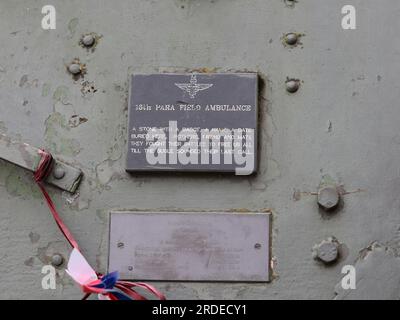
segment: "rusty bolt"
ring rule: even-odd
[[[65,175],[65,170],[59,167],[56,167],[53,172],[53,176],[54,178],[60,180],[58,179],[62,179]]]
[[[92,47],[95,42],[95,37],[93,35],[89,34],[87,35],[85,35],[82,39],[82,41],[81,39],[83,45],[87,47]]]
[[[297,92],[300,86],[300,84],[298,80],[292,79],[290,79],[286,81],[286,89],[289,93],[293,93]]]
[[[51,263],[54,267],[58,267],[62,265],[64,261],[64,258],[59,254],[54,254],[51,259]]]
[[[80,65],[76,63],[73,63],[68,66],[68,70],[71,74],[76,75],[80,74],[81,73],[81,69]]]
[[[285,40],[286,44],[293,46],[297,44],[298,39],[298,35],[295,33],[288,33],[287,35],[286,33]]]
[[[325,186],[318,190],[318,202],[319,206],[325,210],[331,210],[335,208],[338,205],[340,197],[336,187],[334,186]]]
[[[327,238],[329,239],[324,240],[319,244],[315,246],[314,245],[313,252],[314,258],[315,258],[323,262],[323,263],[328,264],[335,262],[338,258],[339,257],[338,244],[337,240],[334,238]]]

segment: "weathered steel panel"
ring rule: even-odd
[[[400,51],[398,39],[400,0],[300,0],[296,1],[236,0],[126,0],[12,1],[0,0],[0,131],[15,140],[52,151],[53,155],[85,172],[78,194],[73,196],[55,189],[50,190],[61,215],[79,242],[85,255],[98,272],[107,271],[109,211],[127,209],[158,211],[259,211],[264,208],[272,211],[271,283],[202,283],[178,282],[154,283],[171,299],[291,299],[332,299],[344,265],[354,265],[363,279],[355,291],[337,290],[339,298],[380,296],[398,299],[399,286],[389,277],[375,277],[381,272],[394,275],[400,252],[400,185],[398,160],[400,156],[398,67]],[[202,174],[139,175],[126,173],[129,76],[136,73],[247,72],[256,72],[260,75],[259,98],[259,168],[256,175],[243,177]],[[57,290],[44,290],[41,285],[43,266],[49,264],[53,254],[60,253],[65,259],[71,251],[51,218],[30,173],[0,159],[0,275],[0,298],[80,299],[80,291],[61,268],[57,269]],[[328,267],[312,259],[312,246],[333,235],[340,243],[340,259]],[[331,175],[340,194],[340,201],[333,212],[325,212],[318,195],[321,177]],[[42,30],[43,4],[53,4],[58,13],[56,30]],[[357,29],[348,31],[342,28],[342,6],[352,4],[357,12]],[[68,67],[77,57],[84,74],[76,78],[68,72]],[[89,49],[82,47],[82,36],[95,33],[96,44]],[[288,32],[300,34],[299,44],[287,45],[284,38]],[[287,93],[287,78],[298,80],[299,87],[296,93]],[[378,242],[383,252],[370,245]]]

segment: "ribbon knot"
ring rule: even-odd
[[[152,294],[160,300],[165,300],[165,296],[152,286],[146,283],[125,281],[119,280],[119,274],[117,271],[104,275],[96,273],[83,256],[77,249],[73,249],[68,264],[66,271],[81,287],[83,292],[86,294],[84,298],[85,299],[92,294],[98,294],[100,300],[146,300],[145,297],[134,290],[135,287],[144,289]]]
[[[47,177],[51,170],[53,163],[53,158],[51,154],[41,149],[39,152],[41,156],[38,166],[34,174],[34,178],[43,194],[52,215],[57,225],[73,249],[70,257],[66,271],[80,286],[85,295],[82,299],[86,299],[92,294],[98,294],[99,299],[104,300],[147,300],[144,296],[135,291],[133,288],[141,288],[149,292],[161,300],[165,300],[165,296],[154,287],[146,283],[125,281],[119,280],[119,272],[114,272],[104,275],[95,272],[80,252],[78,244],[69,230],[60,217],[52,200],[45,188],[42,182]]]

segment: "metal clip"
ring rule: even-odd
[[[7,136],[3,134],[0,134],[0,158],[32,172],[35,172],[39,163],[41,156],[38,149],[29,145],[29,144],[13,141]],[[45,180],[45,182],[71,193],[75,193],[79,185],[83,175],[82,171],[54,158],[54,164],[49,174]]]

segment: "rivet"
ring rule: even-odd
[[[261,244],[260,243],[256,243],[254,246],[255,249],[261,249]]]
[[[81,73],[81,69],[80,65],[76,63],[73,63],[69,65],[68,70],[71,74],[76,75]]]
[[[318,202],[319,206],[328,211],[333,209],[338,205],[339,201],[339,194],[336,187],[334,186],[327,186],[320,189],[319,188],[318,195]]]
[[[286,90],[290,93],[294,93],[298,91],[300,84],[298,80],[292,79],[290,79],[286,81]]]
[[[290,45],[292,46],[297,44],[298,39],[298,35],[295,33],[288,33],[287,35],[286,33],[285,40],[286,44]]]
[[[51,263],[53,266],[58,267],[62,265],[64,261],[64,258],[59,254],[54,254],[51,259]]]
[[[53,171],[53,177],[56,179],[60,179],[64,178],[65,174],[65,170],[60,167],[56,167]]]
[[[128,270],[131,271],[133,271],[133,266],[128,266]]]
[[[117,245],[118,248],[122,249],[124,247],[124,243],[123,242],[119,242]]]
[[[85,35],[82,39],[82,44],[87,47],[91,47],[95,43],[95,39],[93,35],[89,34],[87,35]]]

